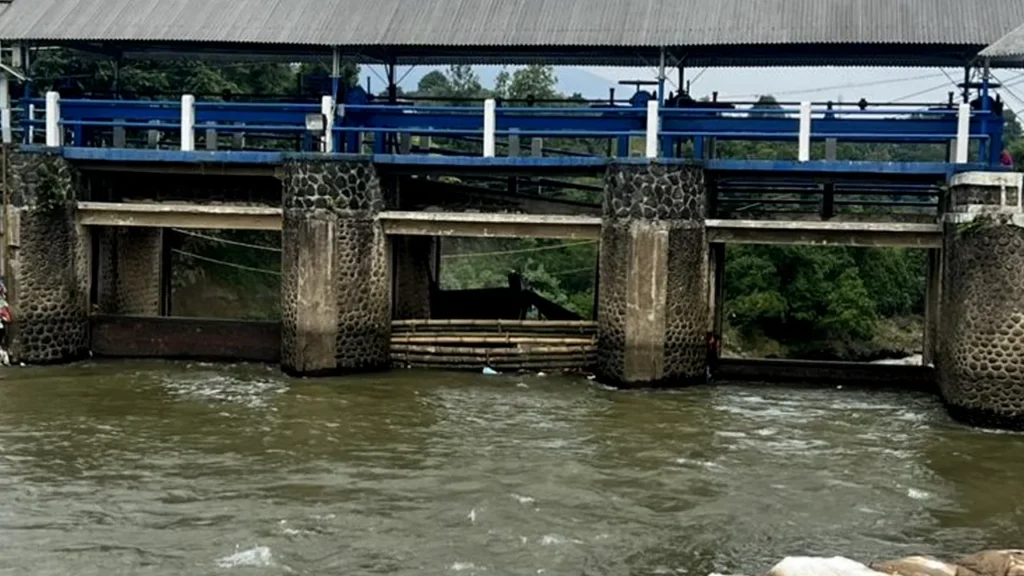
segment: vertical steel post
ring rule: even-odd
[[[665,48],[661,46],[659,58],[658,81],[658,102],[659,106],[664,105],[665,100],[664,96],[666,76],[666,57]]]
[[[30,101],[32,93],[31,66],[30,60],[31,56],[28,46],[22,46],[22,59],[26,80],[23,86],[23,96],[22,103],[24,116],[23,127],[23,144],[32,144],[33,132],[31,123],[33,112],[33,106]]]
[[[340,47],[335,46],[332,50],[332,65],[331,82],[332,98],[336,103],[338,99],[341,70],[341,54]]]

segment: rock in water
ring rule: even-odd
[[[887,576],[883,573],[876,571],[858,562],[842,557],[823,558],[819,557],[787,557],[773,567],[767,576]]]
[[[869,566],[877,571],[896,576],[958,576],[958,569],[956,565],[946,563],[931,557],[921,556],[912,556],[894,560],[873,563]],[[964,576],[961,572],[960,576]]]
[[[1024,576],[1024,550],[990,550],[981,552],[962,558],[956,562],[957,566],[982,576]],[[969,572],[959,572],[957,576],[974,576]]]

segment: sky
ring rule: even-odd
[[[753,100],[763,94],[771,94],[781,101],[857,101],[862,97],[871,102],[945,102],[949,91],[958,91],[955,85],[963,80],[963,69],[909,68],[742,68],[687,70],[686,77],[691,83],[691,94],[697,99],[717,91],[722,100]],[[556,67],[560,91],[567,93],[579,92],[586,98],[606,98],[610,87],[616,87],[616,97],[628,97],[633,91],[632,87],[616,85],[620,80],[656,78],[657,72],[652,68]],[[995,70],[994,75],[1009,87],[1001,92],[1006,103],[1013,111],[1024,111],[1024,70]],[[429,68],[400,68],[397,76],[404,79],[400,84],[406,89],[414,89],[420,77],[433,69]],[[501,67],[486,66],[476,68],[484,85],[490,86]],[[380,70],[366,70],[363,77],[370,77],[373,89],[377,91],[383,88],[384,82]],[[669,76],[668,90],[677,91],[676,74],[674,70]]]

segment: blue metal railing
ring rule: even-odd
[[[368,143],[376,153],[395,151],[397,134],[444,139],[487,139],[484,106],[456,106],[345,104],[337,107],[336,117],[323,119],[330,128],[330,152],[363,153]],[[602,139],[613,143],[611,155],[630,156],[633,138],[650,138],[650,111],[645,108],[604,104],[556,107],[495,107],[492,138]],[[657,108],[657,137],[662,157],[674,155],[682,142],[693,142],[693,154],[702,154],[703,145],[715,140],[796,142],[801,136],[801,118],[799,109],[677,108]],[[952,108],[888,107],[848,110],[812,109],[809,137],[813,142],[832,138],[843,142],[914,144],[949,143],[958,137],[958,110]],[[155,131],[172,136],[182,130],[182,102],[170,101],[83,100],[70,98],[59,103],[59,124],[64,146],[113,145],[115,132]],[[200,134],[206,131],[243,134],[266,139],[290,140],[302,150],[322,150],[322,137],[306,128],[309,117],[321,114],[322,106],[315,103],[251,103],[196,101],[191,129]],[[978,162],[997,165],[1002,146],[1003,119],[993,112],[975,110],[970,113],[968,138],[977,144]],[[45,134],[45,99],[30,99],[36,114],[31,118],[22,113],[18,122],[24,139],[30,131]],[[23,101],[17,109],[28,110]]]

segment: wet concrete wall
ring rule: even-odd
[[[433,237],[425,236],[396,236],[391,239],[393,263],[394,301],[394,319],[431,319],[432,305],[431,295],[434,274],[433,267],[435,248],[435,241]]]
[[[98,244],[98,261],[96,269],[97,303],[101,313],[148,316],[160,316],[162,307],[162,271],[161,260],[163,251],[164,231],[158,228],[130,227],[105,227],[92,230]]]
[[[97,357],[124,358],[154,358],[226,361],[279,362],[281,349],[280,324],[276,322],[254,322],[218,319],[145,317],[140,316],[99,316],[91,318],[91,350]]]

